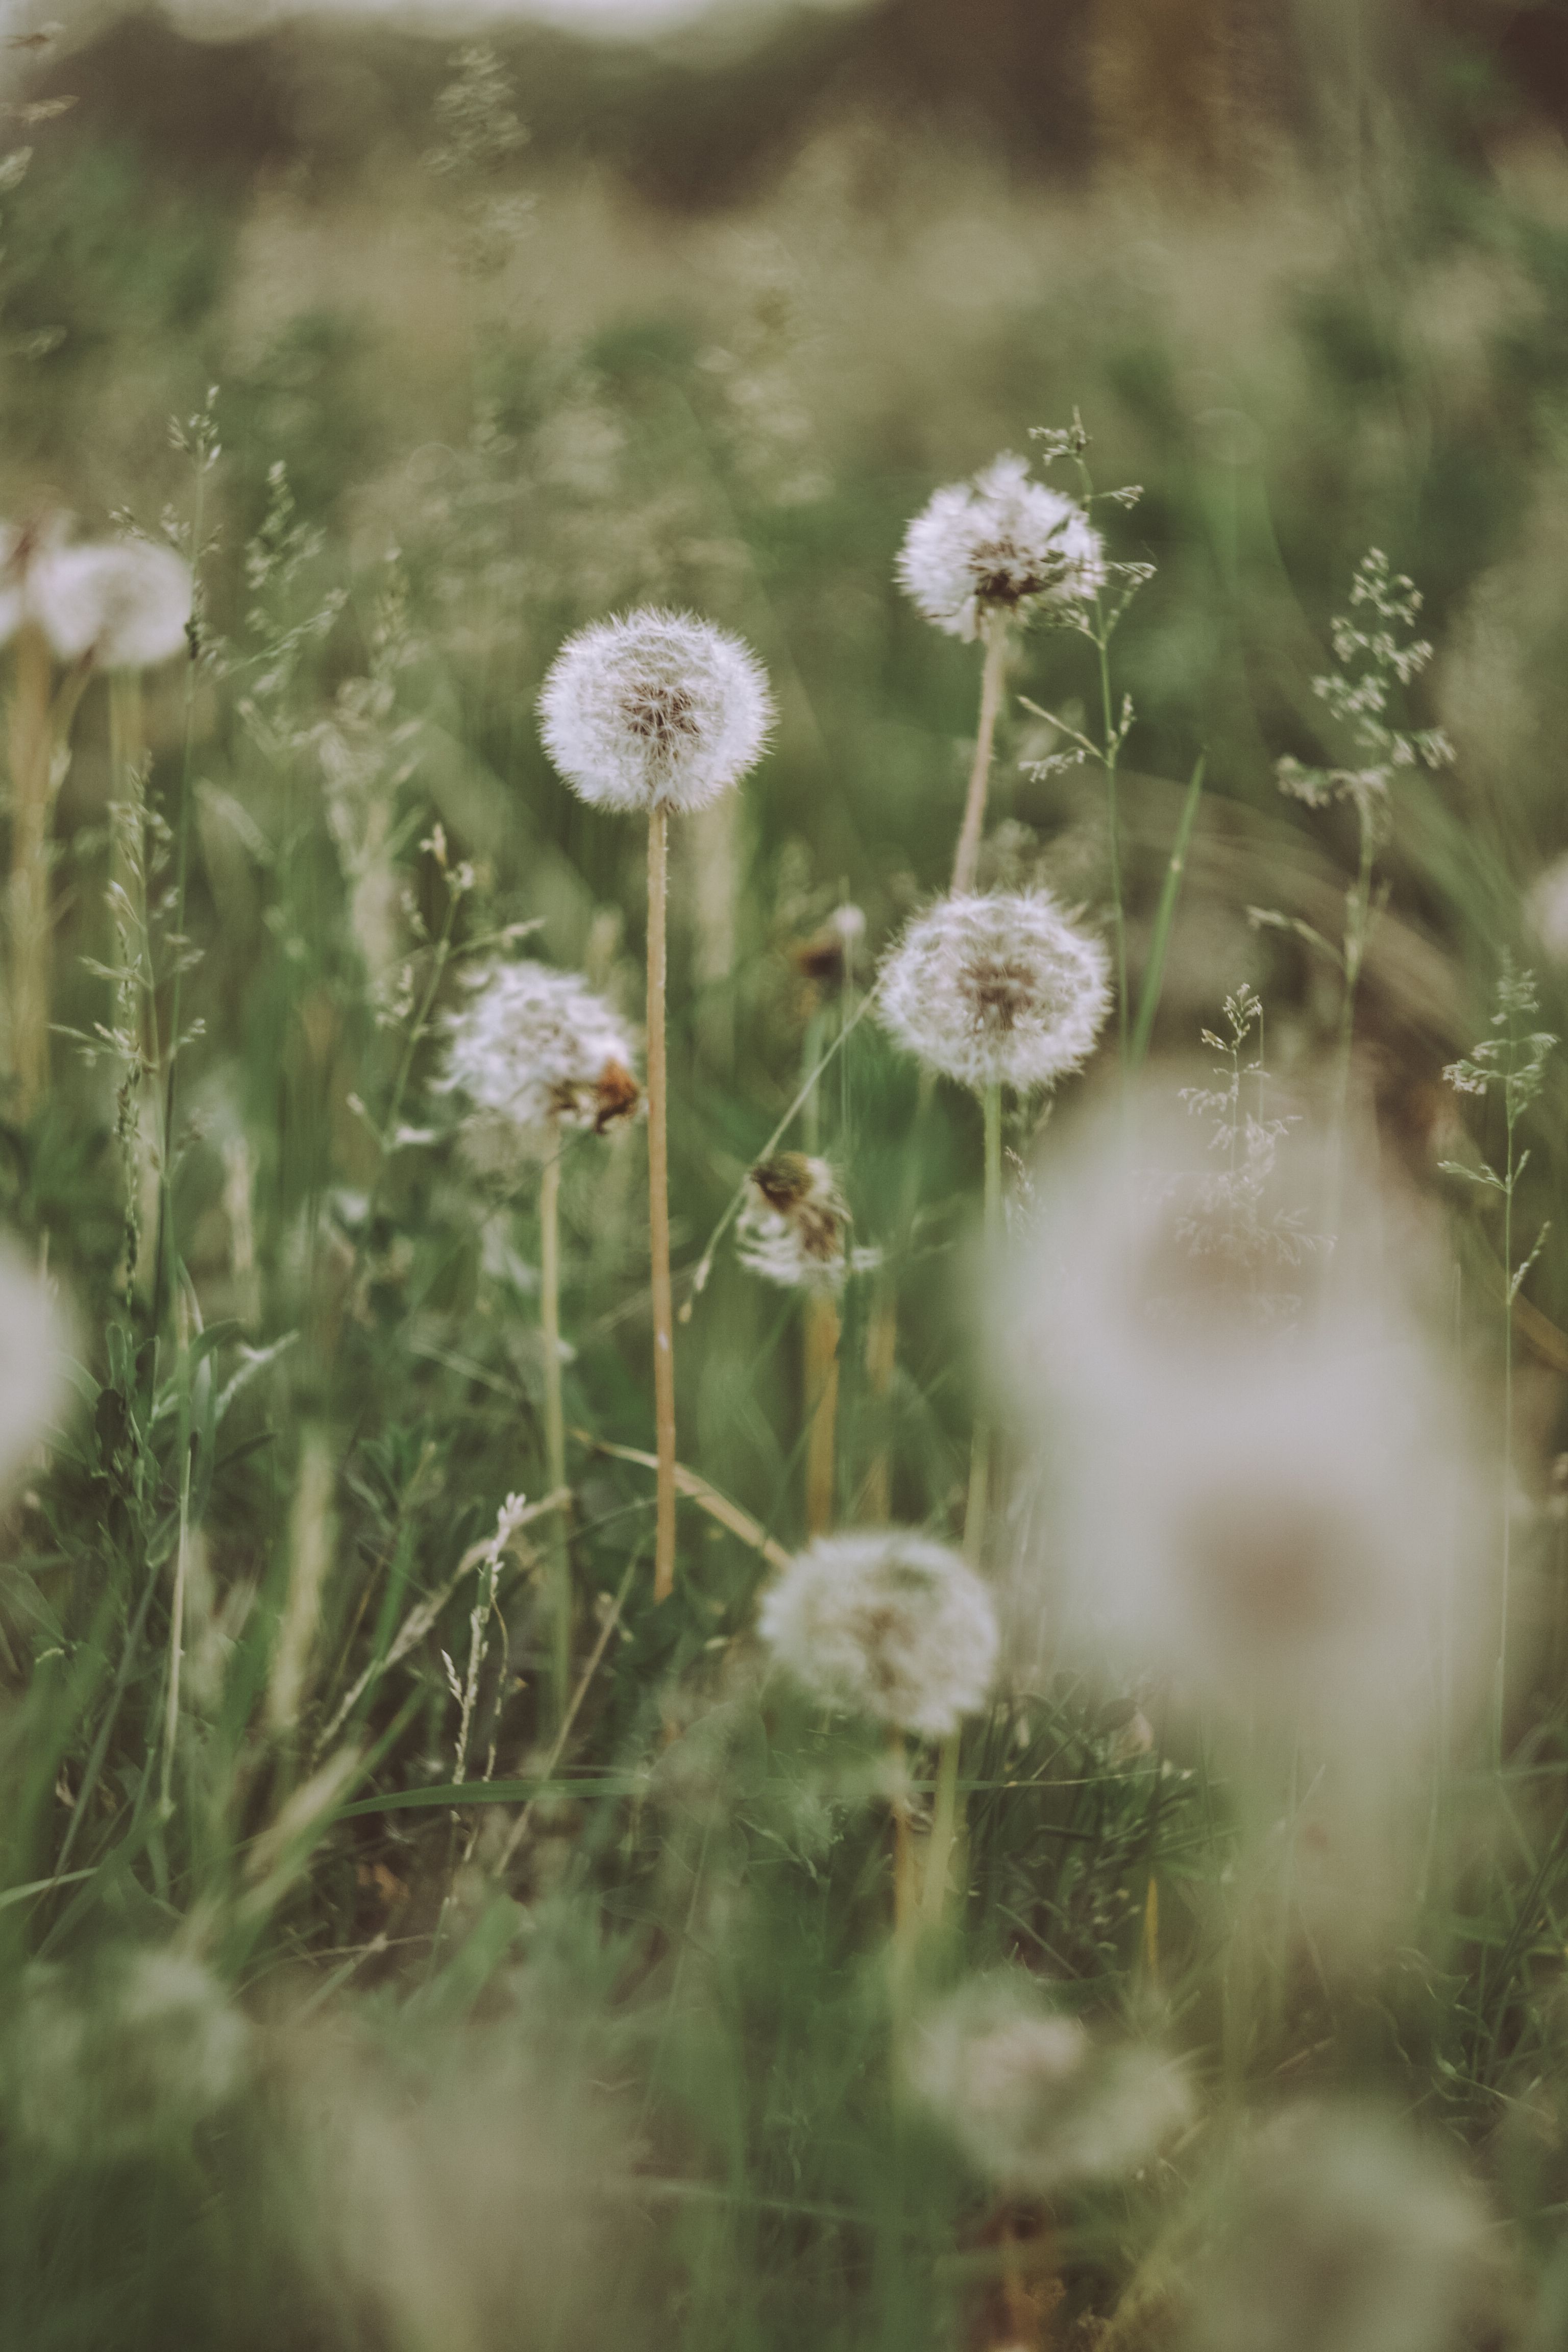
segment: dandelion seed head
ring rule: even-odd
[[[925,1737],[943,1738],[986,1704],[999,1655],[996,1617],[988,1588],[955,1552],[909,1530],[888,1530],[823,1538],[795,1558],[768,1590],[759,1615],[759,1631],[779,1664],[821,1703],[840,1712],[861,1715]]]
[[[646,608],[586,627],[565,644],[544,681],[539,702],[541,733],[549,756],[576,792],[589,803],[620,811],[701,809],[721,796],[754,765],[765,746],[774,712],[764,671],[742,640],[691,614]]]
[[[1026,460],[1005,452],[968,482],[940,488],[909,527],[897,565],[900,583],[923,614],[946,633],[971,641],[991,614],[1038,609],[1064,611],[1092,599],[1107,579],[1103,544],[1080,505],[1031,477]]]
[[[86,1972],[49,1964],[34,1965],[25,1978],[13,2055],[18,2122],[26,2138],[62,2156],[116,2159],[147,2148],[163,2129],[187,2129],[218,2108],[239,2086],[248,2053],[249,2031],[206,1969],[191,1956],[166,1949],[119,1949],[103,1956]]]
[[[1045,2197],[1069,2182],[1123,2176],[1137,2169],[1189,2121],[1194,2108],[1191,2088],[1181,2067],[1146,2044],[1100,2041],[1079,2021],[1049,2009],[1036,1980],[1014,1969],[973,1979],[928,2015],[915,2039],[910,2063],[911,2088],[942,2122],[975,2168],[1007,2193]]]
[[[1371,2108],[1335,2109],[1303,2101],[1247,2137],[1218,2199],[1215,2231],[1195,2277],[1189,2352],[1451,2352],[1470,2340],[1491,2263],[1486,2209],[1458,2168],[1393,2117]]]
[[[945,898],[910,921],[882,967],[878,1013],[895,1040],[935,1070],[978,1091],[998,1083],[1021,1092],[1052,1085],[1086,1060],[1110,1013],[1112,998],[1107,953],[1100,943],[1073,926],[1047,892]]]
[[[468,1000],[447,1022],[443,1088],[464,1096],[483,1118],[503,1129],[542,1140],[553,1127],[565,1126],[604,1133],[637,1114],[642,1093],[631,1070],[636,1050],[626,1024],[581,978],[527,960],[482,967],[469,977]]]
[[[747,1178],[747,1199],[737,1222],[738,1255],[748,1270],[784,1287],[839,1291],[850,1268],[848,1244],[850,1217],[831,1166],[823,1159],[785,1151],[753,1166]]]
[[[131,540],[104,544],[60,547],[46,552],[28,569],[27,599],[58,660],[68,664],[89,659],[99,669],[139,671],[154,667],[190,648],[187,632],[193,612],[193,583],[189,567],[172,548],[153,542]]]

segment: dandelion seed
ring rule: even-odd
[[[753,766],[764,749],[774,711],[762,665],[739,638],[693,615],[647,608],[589,626],[566,643],[549,673],[540,695],[541,733],[550,757],[580,796],[592,804],[622,811],[700,809],[714,801]]]
[[[1244,2145],[1221,2196],[1216,2237],[1194,2282],[1191,2352],[1447,2352],[1471,2341],[1489,2265],[1486,2210],[1458,2170],[1394,2119],[1372,2109],[1332,2110],[1304,2103],[1281,2114]]]
[[[1049,2009],[1036,1980],[1016,1969],[973,1979],[927,2017],[915,2039],[910,2063],[911,2088],[942,2122],[975,2168],[1013,2195],[1047,2196],[1071,2182],[1124,2177],[1140,2168],[1192,2119],[1192,2088],[1180,2066],[1146,2044],[1099,2041],[1079,2021]]]
[[[784,1287],[839,1291],[851,1266],[847,1244],[850,1218],[832,1169],[825,1160],[786,1151],[757,1164],[749,1173],[747,1200],[737,1222],[738,1255],[748,1270]]]
[[[565,1126],[604,1134],[637,1114],[642,1094],[631,1069],[636,1052],[629,1032],[610,1006],[578,977],[530,961],[489,965],[468,978],[469,1001],[447,1020],[443,1087],[461,1094],[491,1120],[546,1149],[552,1127]]]
[[[948,898],[912,920],[881,969],[879,1015],[897,1041],[941,1074],[980,1091],[997,1084],[1022,1092],[1052,1084],[1083,1064],[1112,1006],[1108,958],[1101,945],[1071,924],[1047,894],[1038,893]]]
[[[193,583],[189,567],[173,549],[157,543],[131,540],[108,544],[58,547],[46,552],[29,570],[26,597],[58,661],[68,664],[88,660],[98,669],[140,671],[157,667],[189,647],[188,630],[193,610]]]
[[[767,1592],[759,1615],[759,1631],[781,1665],[823,1704],[838,1711],[864,1716],[925,1737],[943,1738],[986,1704],[997,1664],[998,1634],[994,1610],[986,1586],[955,1552],[913,1532],[893,1530],[824,1538],[796,1557]]]
[[[946,633],[972,642],[989,614],[1045,610],[1060,614],[1093,599],[1107,577],[1103,543],[1080,505],[1030,477],[1027,461],[1005,452],[969,482],[940,488],[909,527],[897,565],[900,583],[923,614]]]

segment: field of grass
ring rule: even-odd
[[[602,165],[528,144],[529,94],[479,50],[435,63],[424,121],[363,166],[197,184],[135,137],[41,110],[5,174],[0,402],[9,809],[0,1349],[0,2342],[37,2352],[555,2352],[621,2343],[690,2352],[1471,2352],[1568,2342],[1568,1457],[1567,824],[1559,749],[1568,711],[1568,167],[1524,131],[1467,145],[1372,109],[1353,177],[1281,163],[1244,198],[1029,185],[985,152],[837,100],[766,185],[717,211],[663,211]],[[777,719],[734,788],[669,823],[668,1086],[649,1069],[647,825],[574,791],[540,740],[540,688],[574,632],[649,604],[698,613],[753,649]],[[987,678],[996,694],[978,890],[1049,894],[1110,989],[1095,1047],[1052,1088],[953,1084],[900,1042],[885,961],[951,885]],[[974,643],[931,625],[896,576],[904,533],[932,495],[1010,449],[1090,513],[1111,567],[1096,598],[993,612]],[[655,1098],[518,1133],[459,1084],[453,1021],[514,960],[584,976]],[[50,635],[28,601],[64,542],[168,541],[196,581],[191,629],[143,666]],[[956,1600],[921,1669],[940,1696],[994,1619],[997,1655],[952,1717],[892,1697],[906,1590],[855,1612],[851,1544],[805,1629],[785,1611],[809,1543],[894,1527],[942,1545]],[[752,1260],[784,1152],[829,1162],[843,1282],[767,1280]],[[658,1592],[657,1240],[648,1139],[667,1117],[678,1505],[672,1591]]]

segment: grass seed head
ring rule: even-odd
[[[224,2105],[241,2086],[249,2048],[249,2031],[205,1967],[194,1958],[171,1949],[120,1948],[104,1952],[86,1971],[37,1963],[26,1973],[11,2059],[17,2125],[23,2138],[66,2159],[115,2161],[146,2149],[169,2130],[187,2130]]]
[[[898,562],[899,583],[923,614],[946,633],[971,641],[990,615],[1043,610],[1062,613],[1091,601],[1107,578],[1102,541],[1081,507],[1066,496],[1032,478],[1026,459],[1004,452],[970,481],[941,488],[909,526]]]
[[[659,807],[689,813],[711,803],[754,766],[765,746],[775,712],[763,666],[741,639],[692,614],[646,607],[586,627],[565,644],[544,681],[538,704],[544,749],[580,797],[594,805],[629,813]]]
[[[759,1615],[759,1631],[779,1664],[822,1704],[839,1712],[860,1715],[930,1738],[946,1737],[987,1703],[998,1660],[998,1630],[990,1591],[952,1550],[911,1531],[890,1530],[823,1538],[795,1558],[767,1591]]]
[[[1048,893],[962,896],[942,899],[910,922],[881,968],[879,1017],[895,1039],[935,1071],[980,1092],[997,1083],[1021,1093],[1054,1084],[1086,1060],[1110,1013],[1112,1000],[1108,955],[1101,944],[1071,923]]]

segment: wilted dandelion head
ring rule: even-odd
[[[173,549],[158,543],[130,540],[105,544],[60,547],[45,551],[30,567],[27,577],[28,604],[61,663],[89,661],[99,669],[138,671],[152,668],[189,649],[188,630],[193,610],[193,582],[189,567]]]
[[[629,1033],[614,1011],[578,977],[528,960],[483,967],[468,978],[468,1001],[447,1019],[443,1086],[464,1096],[480,1113],[518,1133],[542,1139],[552,1126],[568,1126],[604,1133],[637,1112],[642,1094],[631,1069],[635,1051]]]
[[[879,1015],[895,1039],[937,1072],[979,1091],[997,1083],[1021,1092],[1049,1086],[1083,1064],[1108,1016],[1112,1001],[1107,953],[1101,944],[1076,928],[1047,893],[972,895],[942,899],[910,922],[881,968]]]
[[[748,1270],[783,1286],[838,1291],[849,1268],[848,1237],[851,1220],[832,1168],[824,1159],[786,1151],[756,1164],[748,1173],[746,1200],[737,1223],[738,1255]]]
[[[1063,610],[1092,600],[1107,577],[1102,541],[1078,503],[1031,478],[1026,461],[1008,452],[998,457],[969,482],[940,488],[909,527],[898,563],[899,583],[925,616],[947,633],[972,641],[988,616],[1023,610]]]
[[[996,1667],[999,1637],[992,1598],[983,1580],[951,1549],[910,1531],[890,1530],[823,1538],[795,1558],[767,1591],[759,1614],[759,1630],[779,1664],[823,1705],[929,1737],[945,1737],[986,1703]]]
[[[27,1971],[16,2020],[11,2063],[18,2127],[26,2138],[62,2156],[115,2160],[147,2147],[168,2130],[187,2130],[220,2106],[240,2085],[249,2044],[249,2030],[205,1967],[194,1958],[172,1950],[127,1948],[109,1952],[84,1971],[42,1963]]]
[[[975,2168],[1009,2193],[1044,2197],[1072,2182],[1116,2178],[1135,2171],[1191,2119],[1192,2090],[1181,2067],[1148,2045],[1098,2039],[1079,2021],[1049,2009],[1036,1980],[1016,1969],[974,1979],[927,2016],[911,2045],[910,2086],[942,2122]]]
[[[546,677],[539,699],[542,740],[559,771],[587,803],[616,810],[698,810],[718,798],[753,766],[764,748],[774,710],[763,666],[741,639],[692,614],[646,608],[586,627],[564,645]]]
[[[1470,2341],[1489,2263],[1486,2210],[1458,2168],[1393,2118],[1372,2109],[1323,2107],[1303,2102],[1247,2140],[1219,2196],[1215,2240],[1194,2279],[1186,2352],[1447,2352]]]

